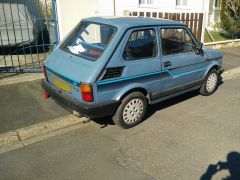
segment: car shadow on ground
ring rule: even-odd
[[[174,97],[174,98],[167,99],[169,100],[162,101],[159,103],[155,103],[157,104],[150,105],[148,109],[144,120],[145,120],[152,116],[155,112],[169,107],[182,102],[192,98],[196,96],[200,95],[199,90],[195,90],[190,92]],[[219,81],[218,88],[224,83],[223,80],[223,79],[220,75]]]
[[[152,105],[149,105],[148,110],[147,108],[147,112],[144,120],[148,119],[150,117],[158,111],[160,111],[161,110],[172,106],[187,100],[199,95],[199,91],[197,90],[181,95],[177,96],[173,98],[163,101],[160,102]]]
[[[167,108],[174,105],[191,98],[196,96],[199,95],[199,91],[192,91],[192,92],[184,94],[180,96],[178,96],[174,98],[167,100],[161,102],[153,105],[149,105],[147,112],[143,121],[147,120],[149,118],[155,113],[160,110]],[[107,117],[92,119],[94,122],[101,125],[101,128],[103,128],[109,125],[114,125],[114,123],[111,116]]]
[[[240,153],[238,152],[229,152],[227,156],[227,160],[226,162],[222,162],[220,161],[216,164],[210,164],[207,169],[205,173],[201,176],[200,180],[211,180],[214,175],[223,170],[228,170],[229,172],[229,176],[221,179],[228,180],[240,180]]]
[[[161,110],[177,104],[192,98],[199,95],[199,90],[194,90],[196,91],[189,92],[175,97],[155,104],[153,105],[149,105],[144,119],[143,122],[149,118],[158,111],[160,111]],[[109,116],[107,117],[92,119],[94,122],[101,125],[101,128],[103,128],[109,125],[114,125],[114,123],[112,119],[112,116]],[[223,80],[223,79],[220,75],[219,82],[219,87],[224,83]]]

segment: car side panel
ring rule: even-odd
[[[121,77],[113,78],[114,79],[98,80],[96,83],[97,95],[97,101],[102,102],[108,99],[114,100],[118,100],[127,92],[132,89],[137,88],[141,88],[145,89],[148,93],[156,92],[161,90],[161,77],[165,74],[162,74],[161,69],[160,55],[159,46],[158,47],[158,54],[156,57],[137,60],[127,60],[123,59],[122,54],[123,56],[123,51],[132,32],[137,29],[135,28],[127,31],[126,35],[124,37],[106,67],[106,68],[117,67],[123,67],[123,71]],[[157,43],[159,44],[158,34],[156,35]],[[156,26],[155,29],[156,34],[158,33]],[[142,28],[136,28],[139,29],[144,29]]]
[[[185,84],[199,80],[203,77],[202,76],[207,69],[209,62],[206,61],[203,56],[199,55],[197,55],[193,52],[191,53],[187,53],[174,55],[163,57],[162,61],[163,63],[169,61],[172,63],[172,67],[163,68],[164,70],[162,71],[167,71],[170,75],[164,79],[163,78],[163,83],[162,90],[166,90],[169,89]]]
[[[167,69],[163,70],[162,67],[161,56],[161,52],[158,35],[158,56],[153,58],[129,61],[123,59],[122,56],[123,50],[126,44],[131,33],[134,29],[127,31],[127,32],[105,68],[118,67],[123,67],[122,76],[117,78],[102,80],[99,79],[94,85],[94,95],[96,102],[101,103],[111,100],[119,101],[122,97],[126,93],[136,88],[140,88],[144,89],[148,92],[148,96],[151,103],[157,102],[174,96],[180,93],[178,92],[171,91],[172,95],[160,96],[155,99],[152,97],[157,93],[164,92],[163,83],[161,82],[165,81],[165,89],[170,89],[170,87],[179,87],[183,90],[181,92],[186,92],[189,90],[198,88],[202,83],[206,75],[211,68],[215,65],[219,65],[219,61],[209,61],[205,60],[206,56],[205,53],[203,56],[194,54],[191,60],[192,62],[195,57],[196,63],[192,64],[188,62],[187,58],[183,56],[177,56],[174,62],[178,67],[178,63],[181,63],[181,68],[175,68]],[[178,77],[178,82],[171,80]],[[191,54],[186,54],[186,56],[191,56]],[[187,87],[187,89],[182,89],[182,87]],[[189,86],[189,82],[194,84],[190,85]],[[158,33],[157,29],[155,33]],[[183,66],[185,62],[186,66]]]
[[[193,51],[189,52],[185,52],[174,54],[162,55],[161,59],[162,63],[162,71],[165,71],[169,73],[169,76],[163,79],[162,80],[162,90],[164,92],[169,91],[169,93],[175,92],[173,90],[173,89],[182,91],[184,86],[187,88],[195,85],[197,81],[198,82],[201,83],[201,78],[208,66],[209,62],[206,61],[207,57],[205,53],[196,54],[193,49]],[[158,28],[160,32],[163,29],[182,29],[186,31],[189,35],[194,43],[196,43],[192,33],[190,32],[188,28],[180,26],[168,27],[170,26],[163,26]],[[157,97],[161,97],[161,93],[160,91],[159,96],[155,96],[157,99]],[[162,38],[160,33],[160,41],[162,41]],[[168,63],[168,66],[165,66],[166,63]],[[180,89],[179,86],[183,86]],[[187,85],[190,84],[189,86]]]

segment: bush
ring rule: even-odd
[[[40,4],[40,16],[44,19],[53,20],[52,9],[52,5],[51,1],[47,0],[48,1],[38,1],[40,2],[39,6]]]
[[[240,0],[222,0],[220,17],[221,19],[220,26],[223,30],[226,35],[226,36],[234,38],[240,38]]]

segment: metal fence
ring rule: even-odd
[[[39,72],[41,64],[46,57],[50,54],[51,51],[58,42],[58,26],[56,12],[56,0],[0,0],[0,73],[11,72]]]
[[[203,13],[177,13],[159,12],[147,12],[139,11],[141,12],[134,11],[132,12],[130,12],[130,16],[150,17],[157,18],[162,18],[172,20],[180,21],[186,24],[191,30],[195,36],[200,42],[202,33],[203,17]]]

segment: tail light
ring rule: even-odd
[[[48,92],[44,92],[43,94],[43,98],[46,99],[48,99],[50,96]]]
[[[45,80],[47,80],[47,78],[44,64],[41,65],[41,70],[44,75]]]
[[[93,95],[92,86],[88,84],[80,84],[80,88],[82,96],[82,99],[87,102],[92,102],[93,100]]]

